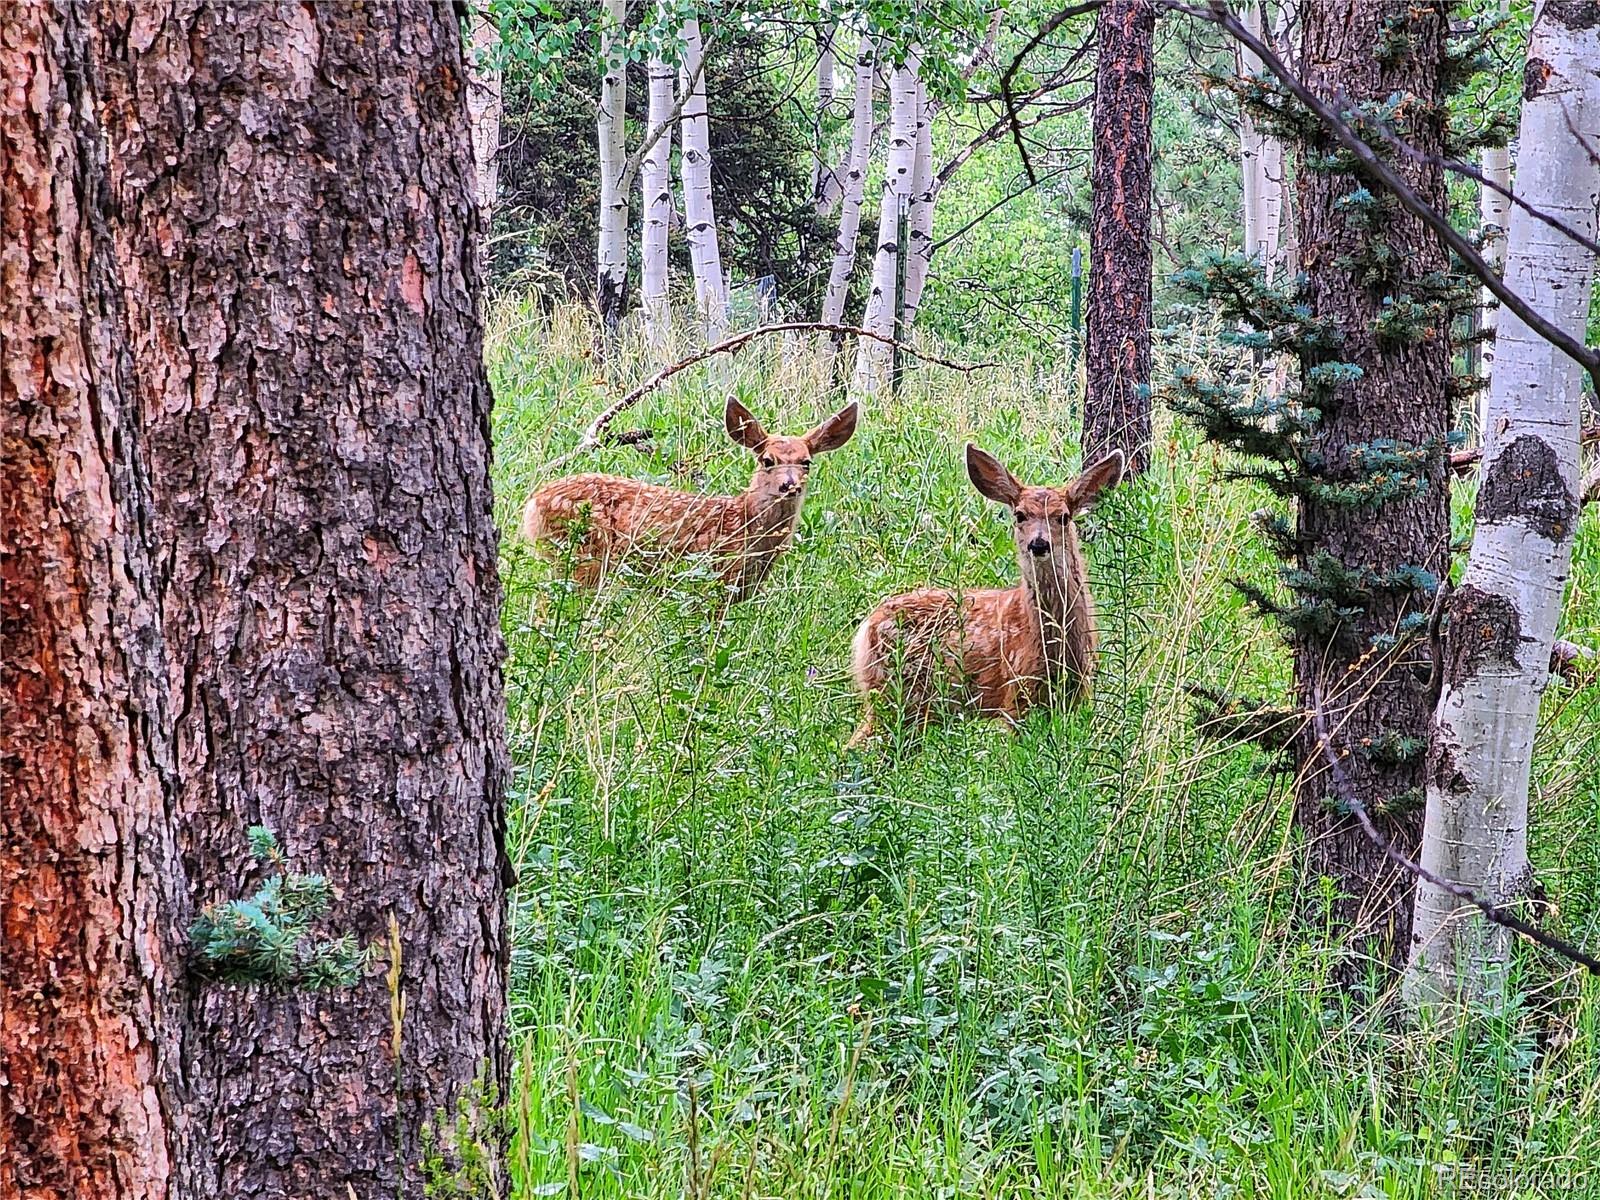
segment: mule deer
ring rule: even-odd
[[[522,532],[528,540],[547,549],[565,541],[574,552],[574,580],[586,586],[596,586],[606,569],[626,557],[657,570],[686,555],[705,552],[714,560],[737,600],[756,588],[791,541],[799,518],[813,456],[842,447],[855,432],[860,408],[853,402],[808,433],[797,437],[769,435],[753,415],[733,396],[728,397],[723,418],[728,436],[757,456],[757,467],[746,490],[738,495],[697,495],[629,479],[599,474],[576,475],[556,480],[534,491],[523,512]]]
[[[891,693],[905,715],[925,727],[941,700],[1016,723],[1031,706],[1056,700],[1080,704],[1090,693],[1096,650],[1094,613],[1074,519],[1124,476],[1125,458],[1116,450],[1061,488],[1024,486],[996,458],[969,442],[965,461],[971,482],[981,494],[1013,510],[1022,581],[1017,587],[963,592],[927,588],[885,599],[860,625],[852,643],[852,671],[867,710],[849,746],[861,745],[874,731],[873,702],[883,703]]]

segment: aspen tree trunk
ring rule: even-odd
[[[1450,602],[1443,688],[1436,711],[1429,760],[1422,865],[1499,905],[1524,897],[1533,879],[1526,849],[1532,749],[1580,513],[1579,486],[1583,370],[1506,310],[1499,321],[1499,353],[1490,387],[1475,532],[1465,577]],[[1600,166],[1583,144],[1600,145],[1600,23],[1578,6],[1553,2],[1540,5],[1530,37],[1518,146],[1517,197],[1593,239],[1597,232]],[[1511,934],[1437,886],[1418,882],[1408,990],[1416,1002],[1452,997],[1502,1000],[1511,953]],[[1506,282],[1548,319],[1579,340],[1584,336],[1595,269],[1594,255],[1518,207],[1510,213]]]
[[[627,235],[629,200],[622,178],[625,165],[626,59],[621,46],[625,30],[626,0],[604,0],[601,8],[600,55],[604,68],[600,88],[597,129],[600,182],[596,304],[606,339],[614,339],[627,306],[628,263],[627,256]]]
[[[143,432],[134,366],[124,348],[126,325],[116,244],[100,213],[109,201],[95,97],[105,84],[79,6],[34,4],[0,10],[0,229],[0,341],[5,349],[0,391],[4,483],[0,490],[0,643],[0,758],[6,771],[0,837],[0,943],[5,948],[0,1014],[0,1196],[46,1199],[163,1199],[186,1133],[174,1039],[183,1008],[182,966],[189,895],[167,809],[174,796],[168,657],[160,623],[158,564],[164,553],[149,527],[149,480],[139,460]]]
[[[1449,263],[1440,239],[1418,219],[1389,201],[1370,218],[1351,200],[1376,191],[1362,175],[1307,169],[1298,177],[1300,244],[1306,248],[1304,297],[1315,317],[1338,327],[1343,344],[1329,357],[1358,366],[1361,375],[1339,385],[1307,453],[1315,454],[1335,480],[1364,478],[1363,458],[1373,447],[1393,443],[1435,452],[1420,461],[1425,487],[1375,508],[1338,499],[1301,499],[1298,517],[1299,563],[1386,576],[1418,567],[1442,579],[1448,563],[1449,519],[1444,440],[1450,427],[1448,330],[1416,325],[1399,336],[1385,336],[1380,319],[1395,299],[1408,300]],[[1427,685],[1406,654],[1378,649],[1408,619],[1425,619],[1432,598],[1423,590],[1388,588],[1360,597],[1351,614],[1325,635],[1300,637],[1295,650],[1296,702],[1304,711],[1321,707],[1332,748],[1343,760],[1351,794],[1372,813],[1380,831],[1404,853],[1415,852],[1421,823],[1418,799],[1424,782],[1424,757],[1415,747],[1429,727]],[[1389,9],[1370,0],[1316,0],[1303,5],[1302,75],[1315,95],[1344,104],[1381,104],[1395,94],[1415,96],[1414,115],[1398,132],[1433,161],[1398,158],[1392,165],[1424,200],[1444,212],[1442,89],[1439,74],[1449,30],[1444,0],[1412,5],[1407,49],[1401,54],[1381,53]],[[1409,942],[1413,877],[1390,862],[1347,810],[1347,795],[1334,782],[1317,732],[1309,723],[1297,740],[1296,822],[1304,843],[1307,915],[1332,925],[1354,950],[1378,961],[1402,967]],[[1393,268],[1373,281],[1362,272],[1379,240]],[[1320,128],[1304,149],[1308,162],[1334,150],[1333,136]],[[1329,911],[1317,899],[1322,879],[1337,893]]]
[[[702,40],[698,16],[689,16],[684,25],[684,57],[679,84],[687,90],[688,99],[683,108],[681,164],[686,222],[697,303],[708,345],[720,340],[728,328],[728,296],[721,264],[711,187],[711,164]]]
[[[835,98],[835,79],[837,24],[829,21],[818,30],[819,48],[816,72],[816,92],[812,146],[813,162],[811,188],[815,209],[823,216],[832,205],[832,198],[838,195],[838,182],[829,163],[825,122],[827,113]]]
[[[1085,358],[1087,385],[1082,450],[1084,463],[1095,462],[1116,448],[1124,451],[1130,472],[1141,473],[1149,464],[1151,433],[1151,342],[1153,254],[1151,232],[1152,143],[1155,7],[1151,0],[1108,0],[1097,16],[1097,66],[1093,116],[1092,215]]]
[[[824,324],[838,324],[842,322],[856,255],[856,247],[870,158],[873,124],[873,103],[876,72],[876,45],[864,35],[859,42],[855,67],[850,158],[842,192],[839,223],[829,277],[820,319]]]
[[[1249,108],[1240,105],[1240,162],[1242,187],[1243,249],[1246,256],[1256,257],[1266,264],[1263,201],[1264,186],[1263,137]],[[1236,48],[1237,73],[1243,79],[1259,76],[1262,69],[1260,58],[1240,42]],[[1262,32],[1262,17],[1260,0],[1248,0],[1239,11],[1240,20],[1247,30],[1259,38]]]
[[[932,235],[937,194],[932,158],[933,108],[924,82],[919,76],[918,92],[916,144],[909,229],[909,259],[906,278],[904,328],[908,334],[913,327],[929,271],[933,249]]]
[[[1263,235],[1268,249],[1267,266],[1269,280],[1274,281],[1293,275],[1298,268],[1297,229],[1291,207],[1292,192],[1289,175],[1290,164],[1288,148],[1280,137],[1264,131],[1262,147],[1262,203]],[[1298,10],[1299,0],[1281,0],[1272,31],[1272,43],[1276,52],[1293,69],[1297,70],[1300,58],[1298,41],[1300,25]]]
[[[1479,208],[1480,218],[1481,254],[1486,264],[1498,272],[1503,272],[1506,262],[1509,201],[1502,191],[1484,184],[1480,186]],[[1480,343],[1479,370],[1484,379],[1491,380],[1496,356],[1496,332],[1499,308],[1498,301],[1485,288],[1480,295],[1479,330],[1485,335]],[[1509,191],[1511,181],[1511,152],[1508,146],[1484,147],[1480,168],[1485,180]],[[1477,428],[1481,439],[1487,420],[1488,388],[1478,392]],[[1508,12],[1509,0],[1501,0],[1501,14]]]
[[[474,10],[471,22],[471,60],[469,66],[468,109],[476,173],[475,191],[483,233],[487,237],[498,188],[498,156],[502,110],[502,82],[500,73],[492,63],[499,44],[499,32],[486,7]]]
[[[915,168],[919,93],[917,57],[912,51],[903,64],[894,69],[891,86],[890,140],[880,210],[879,231],[870,293],[865,308],[863,327],[888,337],[894,330],[895,275],[900,247],[898,243],[898,213],[902,198],[910,200]],[[858,393],[874,394],[885,383],[890,355],[886,344],[864,338],[858,346],[853,386]]]
[[[5,94],[7,551],[7,757],[25,784],[54,791],[7,835],[41,914],[7,906],[7,969],[62,985],[5,1000],[6,1149],[0,1177],[41,1181],[25,1195],[387,1198],[420,1192],[421,1128],[483,1082],[505,1087],[504,744],[496,538],[488,476],[489,393],[481,363],[474,170],[465,100],[468,64],[449,8],[288,4],[126,12],[108,5],[22,6],[0,14],[6,80],[32,81]],[[399,977],[393,997],[379,968],[352,989],[313,994],[205,982],[188,971],[187,925],[200,906],[253,890],[244,828],[273,827],[296,865],[326,873],[340,894],[327,924],[378,948]],[[49,147],[49,183],[40,182],[39,146]],[[392,921],[402,953],[386,951]]]
[[[674,103],[674,71],[671,65],[659,56],[653,55],[648,60],[648,134],[656,139],[644,158],[640,177],[644,209],[642,240],[642,299],[648,339],[655,353],[663,353],[670,341],[671,331],[668,259],[668,236],[672,214],[671,174],[670,169],[672,139],[669,124]]]
[[[1480,231],[1482,239],[1482,257],[1496,272],[1503,272],[1506,263],[1509,201],[1504,194],[1486,185],[1480,185]],[[1487,379],[1491,379],[1497,354],[1494,334],[1498,323],[1499,303],[1485,288],[1482,293],[1479,328],[1487,335],[1482,343],[1479,372]],[[1486,179],[1508,190],[1511,182],[1511,156],[1509,147],[1486,147],[1482,154],[1481,171]],[[1488,392],[1486,388],[1480,395],[1479,431],[1485,428]]]

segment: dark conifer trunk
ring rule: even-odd
[[[127,1052],[138,1088],[129,1095],[122,1062],[90,1064],[33,1117],[71,1127],[75,1104],[95,1114],[141,1104],[151,1128],[112,1131],[151,1156],[146,1175],[104,1191],[65,1148],[42,1144],[19,1168],[55,1173],[64,1194],[383,1197],[415,1191],[421,1125],[474,1086],[505,1083],[504,750],[496,548],[488,473],[489,392],[482,369],[465,67],[454,10],[442,5],[258,5],[229,7],[29,6],[5,19],[59,48],[38,70],[37,138],[69,173],[51,212],[38,185],[15,202],[46,249],[88,248],[76,269],[85,316],[62,327],[106,342],[79,374],[41,369],[38,355],[69,353],[42,336],[25,387],[9,365],[14,330],[72,299],[35,290],[16,314],[7,259],[7,471],[32,539],[17,543],[15,570],[41,598],[40,608],[13,608],[7,562],[7,659],[33,680],[7,686],[7,771],[59,788],[75,773],[89,781],[17,843],[23,872],[62,853],[89,938],[100,938],[130,888],[134,942],[97,964],[118,1020],[145,1032]],[[249,890],[245,826],[273,827],[296,866],[325,873],[341,892],[329,923],[380,948],[379,964],[356,989],[309,994],[201,983],[185,970],[183,931],[199,906]],[[38,1062],[116,1040],[64,1019],[27,1049]],[[104,846],[63,845],[59,830],[103,811]],[[403,1019],[384,979],[391,919],[398,931]],[[63,758],[55,732],[104,747],[104,764]],[[38,969],[53,970],[82,949],[37,939]],[[191,1127],[160,1127],[169,1085]],[[38,566],[52,555],[76,575]]]
[[[1360,367],[1360,377],[1337,388],[1311,447],[1327,476],[1361,486],[1381,482],[1371,452],[1415,452],[1427,487],[1375,505],[1351,505],[1347,499],[1301,499],[1301,564],[1313,566],[1323,554],[1347,570],[1390,576],[1416,566],[1442,578],[1448,562],[1449,519],[1444,444],[1449,428],[1450,318],[1437,293],[1449,260],[1441,241],[1419,221],[1353,174],[1310,167],[1298,173],[1298,235],[1312,312],[1342,330],[1343,347],[1329,356]],[[1425,617],[1431,598],[1425,589],[1375,588],[1352,609],[1329,636],[1300,638],[1296,650],[1296,699],[1307,710],[1320,705],[1328,734],[1356,795],[1399,849],[1413,855],[1418,845],[1429,707],[1424,644],[1390,652],[1388,639]],[[1377,105],[1396,95],[1405,101],[1390,117],[1400,135],[1426,154],[1440,155],[1445,132],[1440,72],[1448,29],[1447,11],[1438,3],[1399,5],[1362,0],[1316,0],[1303,6],[1302,70],[1313,93],[1342,105]],[[1327,877],[1338,893],[1331,916],[1357,947],[1383,963],[1399,964],[1408,946],[1414,879],[1390,863],[1343,808],[1315,728],[1308,726],[1298,738],[1299,776],[1296,811],[1308,858],[1307,906],[1320,912],[1318,878]],[[1441,169],[1397,156],[1393,165],[1439,212],[1447,209]],[[1304,148],[1308,165],[1337,148],[1324,130]]]
[[[1151,0],[1109,0],[1097,17],[1097,62],[1093,120],[1091,264],[1086,324],[1086,395],[1082,451],[1085,466],[1099,460],[1113,448],[1125,450],[1130,473],[1141,473],[1149,464],[1151,425],[1150,397],[1152,284],[1151,201],[1155,7]]]

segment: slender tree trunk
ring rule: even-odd
[[[626,62],[621,46],[625,28],[626,0],[604,0],[601,11],[600,55],[604,68],[601,80],[597,122],[600,185],[596,304],[606,340],[614,340],[627,306],[628,271],[627,240],[629,198],[622,177],[625,164]]]
[[[1263,234],[1268,254],[1266,262],[1269,280],[1279,280],[1294,274],[1298,267],[1297,230],[1290,204],[1292,197],[1289,150],[1282,138],[1270,133],[1264,133],[1262,149],[1262,204]],[[1300,62],[1298,0],[1281,0],[1272,31],[1272,45],[1282,59],[1296,70]]]
[[[1481,184],[1479,204],[1482,255],[1486,263],[1497,271],[1503,271],[1506,262],[1509,201],[1503,193]],[[1480,359],[1480,372],[1486,380],[1491,378],[1496,357],[1496,343],[1493,336],[1498,324],[1498,301],[1484,288],[1481,302],[1479,328],[1486,334]],[[1486,147],[1482,154],[1481,171],[1486,179],[1508,190],[1511,183],[1511,157],[1509,147]],[[1486,388],[1480,395],[1480,406],[1487,405],[1488,392]],[[1484,416],[1480,407],[1479,430],[1484,428]]]
[[[686,224],[697,301],[708,345],[721,339],[728,327],[728,306],[727,289],[722,270],[711,187],[711,163],[706,96],[706,81],[702,67],[703,47],[698,17],[690,16],[683,27],[685,48],[680,83],[689,96],[682,113],[682,147],[681,158]]]
[[[0,1196],[164,1199],[185,1130],[173,1038],[182,1010],[181,968],[188,893],[167,812],[173,793],[167,656],[159,620],[158,545],[148,525],[149,485],[138,458],[142,435],[134,366],[123,349],[126,328],[113,233],[100,215],[107,196],[95,97],[105,83],[83,26],[87,8],[33,4],[0,9],[0,121],[0,338],[5,354],[0,390],[4,483],[0,490],[0,579],[5,597],[0,654],[0,757],[6,772],[0,838],[0,936],[5,959],[0,1014]]]
[[[130,37],[125,14],[108,6],[29,7],[66,27],[25,103],[54,140],[53,254],[87,253],[75,267],[36,257],[24,321],[43,333],[58,316],[93,343],[73,375],[65,342],[60,371],[6,375],[26,486],[6,493],[31,511],[17,561],[25,579],[45,549],[64,563],[15,637],[28,655],[73,651],[72,662],[11,657],[36,682],[13,693],[24,754],[40,781],[80,783],[27,828],[26,856],[80,820],[60,887],[62,914],[105,940],[32,944],[86,989],[21,1047],[35,1081],[102,1036],[63,1103],[84,1114],[75,1162],[55,1148],[63,1195],[386,1197],[419,1191],[420,1129],[475,1085],[505,1086],[504,749],[496,548],[488,472],[489,393],[481,365],[474,173],[464,96],[468,68],[453,12],[432,7],[259,5],[214,13],[144,13]],[[383,949],[393,921],[400,948],[395,995],[378,969],[350,990],[311,994],[203,982],[186,971],[184,929],[198,907],[251,889],[244,828],[258,822],[277,830],[294,863],[326,873],[340,893],[328,924]],[[48,764],[34,732],[60,728],[76,761]],[[67,273],[61,297],[39,296],[51,269]],[[71,315],[73,275],[85,281],[82,316]],[[118,1123],[100,1144],[94,1124],[115,1112]]]
[[[1086,399],[1082,447],[1084,463],[1095,462],[1115,448],[1125,451],[1129,472],[1140,473],[1149,465],[1151,430],[1150,396],[1152,295],[1151,172],[1155,9],[1152,0],[1109,0],[1097,16],[1097,61],[1093,124],[1091,264],[1086,322]]]
[[[1394,578],[1415,567],[1442,579],[1448,562],[1449,533],[1445,441],[1450,424],[1448,311],[1398,322],[1388,333],[1381,318],[1413,301],[1427,311],[1429,275],[1447,269],[1446,249],[1420,221],[1386,198],[1362,204],[1367,183],[1354,175],[1307,169],[1299,176],[1299,234],[1311,313],[1341,330],[1342,346],[1327,357],[1358,366],[1360,377],[1338,385],[1307,453],[1336,485],[1370,483],[1379,469],[1365,463],[1386,445],[1415,448],[1424,487],[1376,505],[1336,496],[1302,501],[1299,515],[1300,565],[1323,575],[1344,571]],[[1383,583],[1345,597],[1337,587],[1322,590],[1327,603],[1348,605],[1331,631],[1311,632],[1296,641],[1296,699],[1307,710],[1320,705],[1333,749],[1343,759],[1351,790],[1398,849],[1411,854],[1417,847],[1424,762],[1419,750],[1430,716],[1419,651],[1384,648],[1405,622],[1425,619],[1432,597],[1425,587]],[[1340,104],[1380,104],[1396,94],[1416,97],[1398,132],[1426,155],[1442,153],[1445,99],[1438,76],[1448,33],[1447,6],[1436,0],[1411,6],[1406,51],[1381,55],[1388,10],[1367,0],[1318,0],[1303,6],[1302,73],[1315,94]],[[1308,726],[1298,740],[1297,823],[1303,836],[1309,879],[1305,900],[1372,958],[1399,965],[1409,944],[1412,877],[1391,864],[1346,810],[1315,729]],[[1425,200],[1444,212],[1445,186],[1440,167],[1403,158],[1392,164]],[[1319,160],[1334,150],[1332,137],[1320,131],[1305,148],[1305,161]],[[1330,879],[1336,894],[1330,914],[1318,905],[1318,878]]]
[[[904,329],[909,332],[913,327],[929,271],[933,249],[933,224],[938,194],[932,160],[933,107],[924,81],[918,78],[916,153],[913,172],[909,235],[909,259],[906,278]]]
[[[1580,514],[1579,486],[1583,370],[1507,311],[1499,323],[1500,351],[1488,395],[1486,437],[1473,543],[1464,579],[1451,600],[1444,679],[1432,733],[1422,865],[1500,905],[1525,896],[1533,880],[1527,854],[1529,781],[1533,745]],[[1517,168],[1517,196],[1593,239],[1597,232],[1596,198],[1600,195],[1600,164],[1584,147],[1600,144],[1600,22],[1571,5],[1547,2],[1536,17],[1528,53]],[[1511,950],[1510,934],[1433,884],[1418,884],[1409,991],[1417,1001],[1456,996],[1503,1001]],[[1593,254],[1518,208],[1510,213],[1507,283],[1548,319],[1582,341],[1595,271]]]
[[[502,110],[502,84],[500,72],[494,65],[493,58],[499,47],[499,31],[487,8],[474,9],[471,21],[471,59],[469,70],[468,109],[476,171],[475,193],[484,235],[488,234],[498,188],[498,156]]]
[[[876,45],[864,35],[860,40],[855,68],[850,157],[842,193],[839,224],[820,320],[826,324],[838,324],[842,322],[856,255],[856,245],[870,159],[873,124],[873,101],[876,70]]]
[[[1241,104],[1240,117],[1240,162],[1242,187],[1243,251],[1248,256],[1255,256],[1265,262],[1265,245],[1263,199],[1264,186],[1263,137],[1250,110]],[[1263,65],[1255,53],[1240,42],[1236,47],[1236,70],[1241,78],[1247,79],[1260,75]],[[1258,37],[1262,35],[1262,17],[1260,0],[1248,0],[1239,11],[1239,18],[1247,30]]]
[[[901,248],[898,241],[898,216],[902,197],[909,204],[915,168],[919,92],[918,79],[919,64],[914,53],[909,53],[905,63],[896,68],[892,77],[890,141],[880,209],[879,231],[870,293],[866,303],[863,327],[886,336],[891,335],[894,327],[895,274]],[[857,349],[857,361],[853,387],[859,392],[874,394],[885,383],[889,358],[888,348],[882,343],[864,338]]]
[[[825,215],[838,193],[838,183],[828,157],[826,115],[835,98],[836,45],[838,30],[836,22],[825,22],[818,30],[819,47],[816,74],[816,88],[812,148],[813,162],[811,188],[813,203],[819,214]]]
[[[643,160],[641,178],[644,213],[642,241],[642,298],[649,342],[657,354],[663,353],[671,338],[671,320],[669,296],[668,237],[672,214],[671,174],[670,169],[672,138],[668,126],[674,103],[674,70],[668,61],[653,55],[648,61],[649,96],[648,109],[649,136],[657,138]]]

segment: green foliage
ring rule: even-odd
[[[351,935],[328,940],[314,938],[311,927],[329,911],[335,895],[331,883],[322,875],[304,875],[289,870],[274,833],[264,826],[251,826],[247,832],[252,861],[277,869],[250,898],[207,905],[191,927],[189,935],[197,972],[224,983],[313,991],[357,986],[371,954]]]

